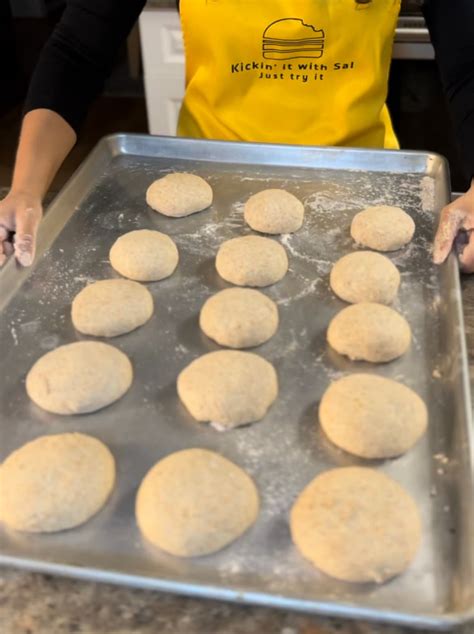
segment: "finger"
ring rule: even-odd
[[[434,241],[433,254],[433,263],[440,264],[445,261],[451,251],[455,239],[459,231],[463,226],[465,216],[464,212],[459,209],[447,207],[442,212],[440,221]]]
[[[17,213],[16,224],[16,230],[14,246],[15,256],[19,263],[23,266],[30,266],[33,261],[35,253],[37,231],[41,216],[41,211],[33,207],[29,207]]]
[[[0,243],[0,268],[4,265],[8,257],[12,254],[14,250],[13,245],[9,240],[5,240],[4,242]]]
[[[462,272],[467,273],[474,273],[474,233],[471,231],[469,235],[469,240],[467,244],[464,248],[462,252],[459,256],[459,260]]]
[[[8,254],[7,253],[5,247],[7,243],[8,234],[8,230],[3,226],[0,225],[0,268],[4,264]]]
[[[5,255],[8,257],[12,254],[14,250],[13,243],[9,240],[8,240],[3,243],[3,247]]]

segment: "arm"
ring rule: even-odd
[[[30,111],[24,118],[20,137],[11,189],[6,198],[0,202],[0,266],[12,248],[8,239],[12,231],[16,233],[14,247],[16,259],[24,266],[30,266],[34,257],[37,229],[42,216],[41,202],[54,176],[65,158],[75,143],[76,135],[74,131],[61,116],[52,111],[44,109]]]
[[[33,259],[37,227],[42,216],[41,201],[61,164],[75,143],[77,133],[93,100],[102,89],[105,80],[110,73],[119,46],[128,34],[145,4],[145,0],[69,0],[61,19],[43,50],[31,81],[25,105],[25,112],[14,171],[12,186],[8,195],[0,204],[0,266],[11,249],[11,234],[15,231],[15,251],[18,261],[24,265],[30,265]]]
[[[467,272],[474,271],[474,240],[472,231],[474,227],[474,3],[470,0],[425,0],[423,10],[430,32],[442,81],[449,103],[455,129],[468,177],[472,179],[469,191],[455,202],[443,209],[434,247],[434,262],[439,263],[445,261],[460,230],[469,232],[469,241],[460,255],[461,266]]]

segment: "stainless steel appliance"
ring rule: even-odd
[[[434,59],[434,50],[431,44],[428,30],[420,9],[411,12],[403,8],[399,19],[393,51],[393,59],[424,59],[422,60]]]

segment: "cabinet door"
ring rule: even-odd
[[[176,136],[177,125],[180,108],[184,93],[183,84],[182,80],[172,75],[154,74],[147,77],[145,82],[146,86],[146,93],[147,115],[150,134],[156,134],[172,136]]]
[[[179,110],[184,94],[185,72],[184,49],[178,12],[171,9],[145,9],[140,16],[140,30],[143,62],[146,99],[149,128],[151,134],[175,135]]]

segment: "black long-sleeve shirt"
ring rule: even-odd
[[[40,108],[50,109],[58,113],[77,131],[86,115],[89,105],[102,89],[105,81],[111,71],[117,50],[130,31],[147,0],[69,0],[61,19],[43,50],[31,81],[25,105],[25,112]],[[455,128],[468,176],[474,178],[474,0],[424,0],[422,7],[434,46],[443,84],[450,106]]]

